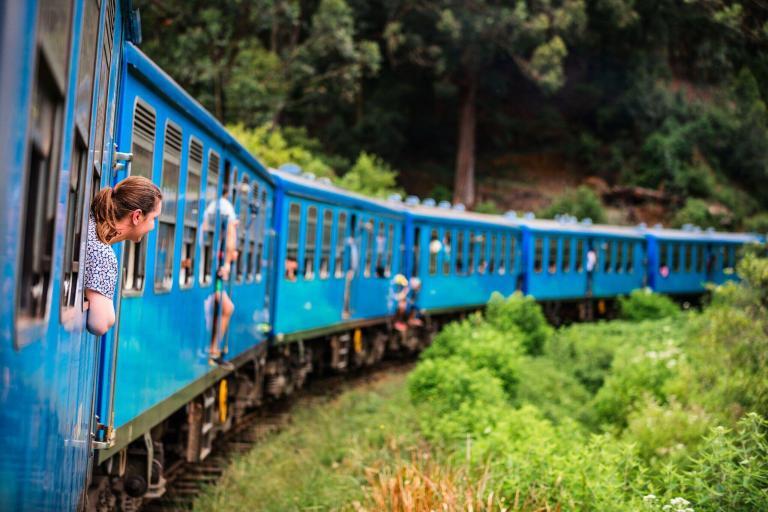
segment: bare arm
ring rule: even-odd
[[[86,289],[85,294],[86,298],[89,302],[89,309],[87,317],[87,329],[93,334],[100,336],[106,333],[115,324],[115,312],[112,299],[106,297],[95,291],[90,289]]]

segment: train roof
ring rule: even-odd
[[[710,241],[730,243],[758,243],[764,241],[763,237],[750,233],[730,233],[696,229],[689,230],[658,228],[651,228],[644,231],[649,235],[661,240],[678,241]]]
[[[141,75],[149,85],[161,94],[179,110],[194,120],[214,137],[219,140],[224,148],[238,157],[247,165],[271,183],[274,183],[271,175],[265,167],[227,131],[221,123],[171,77],[132,43],[128,42],[125,46],[125,58],[129,69]]]
[[[341,188],[332,184],[329,180],[319,179],[271,168],[269,170],[276,182],[290,194],[311,199],[339,203],[350,206],[354,206],[379,213],[386,213],[392,215],[404,215],[404,208],[399,204],[367,196]]]

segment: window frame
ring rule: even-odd
[[[169,293],[173,290],[175,279],[175,255],[179,208],[178,207],[181,170],[184,154],[184,133],[181,125],[167,117],[165,124],[162,152],[161,179],[160,187],[163,194],[163,209],[157,219],[158,229],[155,239],[155,253],[153,283],[153,290],[155,294]],[[163,241],[161,234],[163,225],[165,225],[170,235],[167,239],[169,243],[166,254],[170,256],[170,269],[167,264],[168,258],[165,262],[162,281],[158,281],[159,257]],[[170,201],[171,196],[165,189],[168,164],[177,166],[175,185],[175,201]],[[170,152],[169,141],[169,133],[174,129],[178,131],[180,144],[177,156]],[[175,205],[172,213],[167,213],[169,204]]]

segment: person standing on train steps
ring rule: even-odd
[[[145,235],[155,227],[155,219],[159,216],[162,206],[162,194],[159,188],[147,178],[139,176],[130,176],[113,187],[106,187],[97,194],[92,203],[87,232],[84,277],[85,298],[88,302],[87,329],[92,333],[100,336],[104,334],[115,324],[115,312],[113,300],[118,276],[118,267],[116,255],[111,246],[125,240],[140,242]]]
[[[224,287],[224,283],[229,280],[232,263],[237,260],[238,255],[237,246],[237,228],[238,220],[233,204],[228,198],[230,191],[229,183],[224,183],[221,197],[207,205],[204,214],[204,229],[215,225],[217,212],[221,229],[218,260],[220,264],[216,274],[212,319],[213,329],[209,350],[209,363],[224,366],[230,366],[230,363],[223,361],[220,345],[226,334],[230,321],[235,310],[235,306]]]
[[[593,280],[594,272],[597,265],[597,254],[591,242],[590,242],[588,246],[588,250],[586,256],[586,264],[585,266],[587,274],[587,296],[592,296]]]

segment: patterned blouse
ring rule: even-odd
[[[110,299],[113,299],[118,276],[118,267],[116,255],[110,245],[102,242],[98,237],[96,231],[96,223],[93,215],[89,215],[86,247],[85,264],[84,288],[93,290]]]

